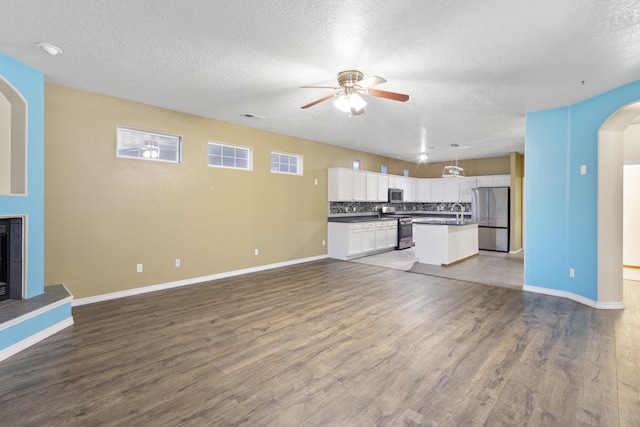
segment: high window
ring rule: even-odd
[[[301,155],[283,153],[272,151],[271,154],[271,173],[278,173],[298,175],[303,175],[303,159]]]
[[[252,149],[249,147],[238,146],[216,142],[209,142],[208,147],[208,165],[214,167],[230,168],[248,170],[252,170]]]
[[[117,156],[122,157],[133,158],[145,160],[180,163],[181,159],[181,137],[176,135],[164,134],[142,130],[117,126]]]

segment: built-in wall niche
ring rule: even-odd
[[[27,145],[26,141],[27,133],[27,103],[23,96],[10,83],[0,76],[0,194],[26,194],[26,153]]]

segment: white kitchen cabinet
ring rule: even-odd
[[[509,175],[496,175],[498,176],[494,176],[493,185],[495,187],[510,187],[511,183],[511,176]]]
[[[506,174],[507,175],[495,175],[479,176],[475,177],[477,181],[477,187],[510,187],[510,175]]]
[[[475,177],[468,177],[461,180],[460,183],[460,201],[470,203],[472,196],[472,189],[477,187],[477,181]]]
[[[332,169],[328,169],[328,201],[353,201],[353,171],[346,169]]]
[[[366,188],[367,182],[367,176],[366,172],[354,171],[353,186],[353,201],[365,201],[367,198],[367,192]]]
[[[432,202],[431,197],[432,179],[428,179],[418,179],[416,183],[416,195],[415,200],[419,202]]]
[[[378,201],[378,188],[379,182],[378,175],[373,173],[366,173],[366,201]]]
[[[449,178],[443,178],[445,182],[445,197],[444,202],[460,202],[460,184],[463,179]]]
[[[389,178],[389,176],[381,174],[382,175],[378,175],[378,193],[377,200],[383,202],[387,202],[388,200]]]
[[[402,181],[401,183],[402,177],[393,175],[389,175],[389,188],[402,188]]]
[[[392,221],[388,221],[388,224],[386,236],[386,247],[389,248],[394,248],[397,244],[397,222],[398,221],[394,220]]]
[[[446,183],[445,182],[446,178],[436,178],[432,179],[431,186],[431,202],[444,202],[445,200],[446,189],[445,188]]]
[[[387,221],[381,221],[376,223],[375,242],[375,248],[383,248],[387,247],[387,234],[388,226]]]
[[[350,223],[328,222],[328,257],[345,260],[383,251],[387,251],[396,246],[397,232],[397,220],[391,220],[366,222]]]
[[[415,202],[415,178],[400,177],[401,187],[399,187],[403,189],[403,201],[408,202]]]
[[[363,252],[363,229],[362,224],[350,224],[348,228],[348,248],[347,255],[354,255],[359,254]]]
[[[376,247],[376,240],[375,236],[376,230],[376,223],[372,222],[373,223],[364,223],[362,226],[362,251],[365,252],[373,251]]]

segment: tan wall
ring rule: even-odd
[[[457,165],[463,168],[466,176],[475,176],[496,175],[509,174],[511,165],[509,156],[484,158],[469,160],[459,160]],[[427,163],[412,165],[409,176],[423,178],[437,178],[442,176],[444,166],[451,165],[451,161],[446,162]],[[398,174],[403,174],[401,169]]]
[[[522,242],[523,222],[523,200],[524,196],[523,191],[524,163],[524,155],[514,152],[510,155],[511,165],[511,184],[510,229],[510,247],[512,251],[516,251],[522,249],[523,241]]]
[[[321,240],[327,240],[327,167],[350,166],[354,158],[361,160],[363,170],[379,171],[382,163],[401,171],[410,164],[342,148],[239,126],[54,85],[46,84],[45,90],[45,285],[65,283],[77,299],[85,297],[327,254]],[[181,135],[183,139],[183,163],[175,164],[116,158],[116,125]],[[207,143],[213,140],[254,147],[254,170],[250,172],[207,167]],[[269,173],[271,149],[304,155],[304,177]],[[143,273],[136,273],[136,263],[143,263]],[[174,267],[176,257],[181,259],[182,267]]]

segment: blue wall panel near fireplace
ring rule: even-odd
[[[29,302],[14,304],[5,307],[5,311],[0,311],[0,361],[48,336],[72,324],[71,307],[71,297],[61,285],[45,288],[44,283],[44,81],[42,73],[12,59],[0,53],[0,75],[4,81],[3,85],[10,93],[4,96],[11,101],[20,97],[12,95],[18,92],[27,103],[26,180],[26,192],[22,191],[18,194],[0,194],[0,217],[24,217],[25,264],[26,270],[23,295]],[[55,298],[50,298],[51,294],[62,295]]]
[[[44,79],[41,73],[4,55],[0,54],[0,76],[15,88],[27,101],[27,178],[27,195],[0,195],[0,216],[19,216],[26,215],[28,228],[26,244],[26,263],[27,267],[25,297],[30,298],[43,293],[44,289],[44,139]]]

